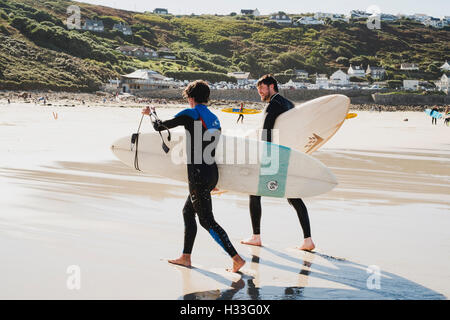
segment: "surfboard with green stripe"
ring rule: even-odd
[[[261,162],[258,187],[258,196],[266,196],[283,198],[285,196],[286,186],[291,149],[287,147],[265,142],[265,144],[262,149]]]

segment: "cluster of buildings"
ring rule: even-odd
[[[105,31],[105,29],[104,24],[102,20],[92,19],[87,19],[82,27],[82,30],[84,30],[101,33]],[[119,23],[114,24],[112,30],[118,31],[125,35],[132,35],[132,30],[130,26],[124,23],[121,22]]]
[[[357,89],[379,89],[386,85],[382,81],[386,79],[386,72],[385,68],[378,66],[374,66],[368,65],[366,69],[362,66],[351,65],[346,71],[338,70],[329,77],[325,74],[318,74],[310,75],[307,70],[295,69],[291,80],[280,86],[285,89]],[[448,94],[449,90],[450,64],[446,61],[440,68],[443,73],[442,77],[435,82],[437,90],[446,92]],[[249,78],[250,73],[246,72],[232,72],[227,75],[237,79],[237,86],[240,88],[252,87],[256,81]],[[420,80],[404,80],[402,89],[407,90],[419,90]],[[400,69],[404,71],[419,71],[418,65],[413,63],[404,63],[400,65]],[[374,82],[371,86],[366,79],[370,76]],[[220,84],[224,88],[231,88],[229,84]]]
[[[130,56],[142,59],[155,59],[162,58],[174,60],[176,59],[176,55],[168,48],[164,47],[157,50],[157,51],[150,48],[139,46],[120,46],[116,48],[116,50],[127,56]]]
[[[400,15],[402,18],[419,22],[427,26],[433,27],[436,28],[443,28],[450,25],[450,16],[445,16],[442,18],[437,18],[424,14],[416,14],[412,15]]]
[[[152,70],[144,69],[139,69],[129,74],[123,75],[118,79],[111,80],[103,86],[103,90],[116,93],[129,93],[133,94],[137,92],[140,92],[148,90],[163,89],[178,88],[187,84],[185,82],[175,81],[171,78],[166,77]]]
[[[86,19],[84,25],[80,28],[83,30],[102,33],[103,32],[105,32],[105,28],[104,24],[102,20],[94,19]],[[133,34],[131,26],[125,23],[120,22],[115,24],[114,24],[112,29],[113,31],[115,30],[120,32],[124,35],[128,36]],[[157,14],[164,15],[168,15],[169,13],[167,9],[161,8],[155,8],[152,13]]]
[[[280,12],[270,15],[269,19],[265,23],[270,23],[274,22],[281,25],[293,26],[304,25],[321,25],[325,24],[326,19],[330,19],[332,21],[340,21],[348,23],[353,20],[367,19],[376,15],[383,22],[389,23],[390,22],[394,22],[400,19],[407,19],[419,22],[427,26],[430,26],[436,28],[442,28],[450,25],[450,16],[446,16],[442,18],[436,18],[425,14],[403,15],[402,14],[396,15],[382,13],[378,14],[370,13],[359,10],[352,10],[348,15],[332,13],[326,13],[318,12],[311,16],[304,16],[296,20],[291,19],[287,14]],[[243,10],[241,10],[241,15],[249,15],[258,16],[260,15],[258,10]]]
[[[381,81],[385,79],[386,75],[386,70],[382,67],[368,65],[366,69],[361,66],[356,66],[350,65],[346,74],[343,70],[338,70],[329,77],[325,74],[315,74],[315,84],[305,83],[309,76],[308,72],[304,70],[295,70],[295,81],[291,80],[283,86],[286,88],[292,88],[297,89],[301,88],[316,89],[336,89],[359,88],[380,89],[381,83],[376,83],[369,87],[367,81],[353,82],[351,78],[358,78],[361,80],[369,76],[376,81]],[[439,68],[443,74],[439,80],[435,81],[436,89],[449,94],[449,89],[450,65],[447,61]],[[407,90],[418,90],[420,87],[420,80],[409,79],[411,80],[403,80],[403,85],[402,89]],[[401,70],[408,71],[418,71],[419,69],[418,65],[413,63],[403,63],[400,67]]]
[[[365,70],[362,66],[356,66],[350,65],[347,71],[338,70],[329,77],[325,74],[314,74],[315,84],[304,83],[308,80],[309,76],[308,72],[304,70],[294,70],[295,81],[292,80],[286,84],[286,87],[293,88],[302,88],[306,87],[312,89],[331,89],[354,87],[355,83],[351,81],[354,78],[366,78],[366,76],[371,76],[373,80],[382,81],[385,77],[386,71],[383,67],[371,66],[369,64]]]
[[[315,74],[310,78],[315,79],[314,83],[309,82],[310,76],[308,72],[297,68],[294,73],[293,78],[286,83],[279,86],[283,89],[380,89],[385,86],[381,82],[376,82],[370,86],[368,82],[352,82],[352,77],[362,78],[369,75],[375,80],[383,80],[386,73],[385,68],[368,65],[366,69],[361,66],[355,66],[351,65],[346,72],[338,70],[329,77],[325,74]],[[188,80],[178,81],[164,76],[152,70],[141,69],[126,75],[122,75],[120,79],[110,80],[109,84],[105,84],[103,89],[107,91],[116,92],[129,93],[133,94],[150,90],[160,89],[183,88],[190,82]],[[228,76],[236,78],[237,83],[220,82],[210,84],[212,89],[255,89],[257,80],[250,78],[250,72],[229,72]],[[446,61],[441,67],[443,74],[439,80],[435,81],[436,89],[440,91],[449,92],[450,64]],[[403,87],[397,89],[412,90],[417,90],[421,87],[419,80],[403,80]],[[412,64],[403,66],[416,69]]]
[[[348,14],[325,13],[319,12],[315,13],[313,16],[304,16],[296,20],[294,20],[286,14],[282,12],[271,14],[268,20],[264,21],[265,24],[273,22],[282,25],[296,26],[301,25],[324,25],[327,18],[333,21],[340,21],[348,23],[352,20],[368,19],[376,14],[358,10],[353,10]],[[446,16],[442,18],[437,18],[424,14],[405,15],[401,14],[396,15],[382,13],[377,14],[382,22],[394,22],[400,19],[407,19],[419,22],[427,26],[430,26],[436,28],[442,28],[450,25],[450,16]],[[240,15],[257,17],[261,16],[261,12],[257,9],[240,9]],[[162,15],[168,15],[170,14],[167,8],[156,8],[151,12],[145,12]],[[120,30],[121,26],[117,26],[117,30]],[[131,33],[131,29],[126,31]]]
[[[343,14],[323,13],[317,13],[313,16],[304,16],[296,20],[292,20],[288,15],[282,12],[277,12],[279,13],[274,14],[269,17],[269,20],[265,21],[266,24],[274,22],[281,25],[291,26],[306,25],[324,25],[327,18],[333,21],[341,21],[349,23],[349,18]]]

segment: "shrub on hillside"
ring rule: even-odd
[[[49,48],[63,51],[82,58],[92,58],[101,61],[109,61],[116,62],[117,58],[111,51],[96,43],[94,41],[78,31],[70,31],[58,26],[51,26],[47,23],[42,24],[25,17],[18,16],[12,20],[11,25],[20,31],[30,39],[42,46]]]

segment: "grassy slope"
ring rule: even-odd
[[[48,33],[43,36],[31,29],[27,32],[10,27],[12,18],[25,14],[21,8],[10,8],[8,15],[0,13],[0,25],[4,25],[0,51],[0,66],[4,69],[0,74],[0,82],[13,81],[30,85],[42,86],[47,82],[49,87],[67,87],[75,89],[93,89],[99,82],[139,68],[148,68],[165,73],[210,71],[217,75],[232,70],[251,71],[253,78],[268,72],[279,74],[291,73],[293,68],[303,68],[312,73],[325,73],[330,74],[339,68],[345,69],[349,63],[360,64],[382,65],[387,67],[389,78],[399,80],[413,77],[429,80],[437,79],[440,73],[438,68],[445,60],[450,48],[450,31],[429,28],[417,23],[404,21],[393,24],[383,24],[381,30],[369,30],[364,22],[344,23],[333,23],[329,25],[308,27],[283,27],[262,25],[264,17],[255,19],[225,16],[160,16],[126,11],[80,3],[74,3],[80,6],[83,19],[98,17],[110,25],[116,21],[124,21],[132,26],[134,33],[129,37],[108,31],[104,34],[74,31],[77,35],[64,31],[65,37],[81,36],[83,41],[92,47],[92,52],[80,53],[57,42],[50,32],[63,32],[55,26],[49,29],[38,20],[36,25]],[[123,56],[113,50],[120,44],[143,45],[156,49],[163,46],[169,47],[177,53],[178,61],[142,61]],[[65,23],[67,7],[75,2],[62,0],[44,1],[21,0],[13,2],[28,5],[35,9],[50,13],[55,19]],[[422,71],[415,74],[397,71],[402,62],[416,62]],[[0,0],[0,10],[3,3],[10,6],[11,0]]]

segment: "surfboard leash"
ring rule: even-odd
[[[138,150],[139,142],[140,128],[143,120],[144,114],[142,114],[140,122],[138,128],[137,133],[132,134],[131,141],[132,147],[132,149],[134,144],[135,150],[135,154],[134,165],[136,170],[141,171],[139,167],[138,158]]]
[[[152,123],[158,121],[162,122],[157,115],[154,107],[150,108],[151,112],[150,111],[150,116]],[[163,137],[160,131],[158,131],[162,141],[162,147],[165,153],[167,153],[171,150],[170,149],[165,142]],[[171,134],[169,128],[163,125],[163,126],[168,133],[168,141],[171,141]],[[152,120],[152,115],[155,119],[155,121]]]

